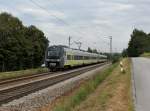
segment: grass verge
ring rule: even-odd
[[[125,71],[124,73],[121,73],[120,68],[118,65],[107,78],[103,81],[103,83],[98,86],[94,93],[90,94],[86,100],[84,101],[79,105],[72,110],[73,111],[134,111],[134,107],[132,99],[132,95],[131,90],[132,92],[131,83],[130,60],[128,59],[123,59],[123,64]]]
[[[0,75],[0,80],[12,79],[15,78],[23,76],[31,75],[41,73],[48,72],[48,69],[46,68],[38,68],[34,69],[30,69],[26,70],[15,71],[5,72],[1,72]]]
[[[130,67],[131,63],[130,64],[130,59],[126,58],[122,60],[125,71],[124,73],[121,73],[120,68],[121,67],[117,64],[112,65],[111,67],[107,69],[102,71],[88,81],[86,81],[82,84],[79,87],[68,94],[58,99],[51,104],[39,110],[42,111],[134,111],[134,107],[132,97],[131,78],[131,71]]]
[[[117,65],[118,64],[115,64],[113,65],[109,68],[103,71],[99,74],[98,74],[90,80],[81,86],[75,93],[65,100],[59,104],[58,104],[51,110],[54,111],[70,111],[78,105],[88,97],[88,94],[89,96],[92,92],[96,91],[95,90],[102,81],[105,80],[108,75],[110,75],[113,70]]]
[[[144,57],[150,58],[150,53],[146,52],[144,53],[141,55],[139,56]]]

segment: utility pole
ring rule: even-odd
[[[50,42],[49,40],[48,43],[46,47],[45,52],[44,64],[46,65],[46,61],[45,61],[48,55],[48,49],[50,45],[49,46]]]
[[[72,44],[74,43],[72,43],[71,42],[71,38],[73,37],[69,36],[68,39],[68,45],[70,49],[71,45]],[[78,46],[79,51],[81,48],[82,43],[80,42],[78,42],[74,41],[75,44],[79,45]]]
[[[78,49],[80,50],[81,48],[82,42],[76,42],[74,43],[78,45]]]
[[[112,58],[112,36],[109,37],[110,41],[110,61]]]
[[[69,35],[69,42],[68,46],[69,44],[69,49],[71,45],[71,37]]]
[[[78,45],[80,51],[81,47],[82,43],[80,41],[79,43],[79,47]]]

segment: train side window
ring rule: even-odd
[[[72,54],[71,59],[72,60],[74,60],[74,56]]]
[[[85,56],[83,56],[83,60],[85,60]]]
[[[78,60],[82,59],[80,58],[82,57],[78,56]]]
[[[83,60],[83,56],[80,56],[80,60]]]
[[[91,58],[89,56],[85,56],[84,58],[85,60],[89,60]]]
[[[74,58],[76,60],[83,60],[83,56],[81,56],[75,55]]]
[[[76,54],[74,57],[74,60],[78,60],[78,56]]]
[[[71,55],[67,55],[67,59],[70,60],[71,60]]]
[[[81,56],[78,56],[78,60],[81,60]]]
[[[83,60],[86,60],[85,57],[86,56],[83,56]]]

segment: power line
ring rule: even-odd
[[[67,25],[69,28],[70,24],[63,20],[64,20],[58,17],[56,15],[51,14],[46,8],[40,5],[36,2],[34,0],[30,0],[32,3],[49,14],[50,16],[53,16],[54,18],[66,25]],[[84,33],[82,33],[76,30],[73,27],[70,27],[71,29],[73,29],[74,32],[76,32],[78,35],[80,34],[80,37],[78,38],[78,41],[82,38],[84,38],[82,36],[87,36],[87,35],[85,35]],[[83,44],[81,42],[78,42],[78,48],[80,49],[81,48],[81,44]],[[71,44],[69,44],[69,48]],[[81,35],[83,35],[81,36]],[[77,44],[77,43],[76,43]]]
[[[109,36],[110,42],[110,61],[112,58],[112,36]]]
[[[72,27],[71,27],[69,23],[62,19],[53,14],[50,13],[49,10],[48,10],[44,7],[40,5],[38,4],[40,3],[38,3],[33,0],[28,0],[38,7],[46,12],[51,16],[52,16],[59,21],[64,24],[68,26],[70,26],[70,28],[72,28],[74,32],[78,33],[76,34],[87,35],[84,33],[82,33],[76,30]],[[79,44],[79,49],[81,46],[81,42],[79,42],[75,44]],[[57,7],[55,6],[57,5],[53,4],[54,7]],[[80,40],[82,38],[80,35]],[[105,38],[101,38],[99,39],[103,39]],[[49,0],[49,2],[50,2],[50,1]],[[83,31],[82,30],[82,32],[83,32]],[[69,39],[70,39],[70,38],[69,37]],[[78,41],[79,41],[79,40],[78,39]],[[70,47],[70,44],[69,45]]]
[[[52,6],[58,9],[59,7],[59,11],[60,10],[59,6],[58,8],[56,4],[48,0],[48,1],[50,4]],[[82,33],[78,31],[79,33],[85,35],[82,30]],[[61,12],[65,13],[65,12],[61,10]],[[78,28],[82,29],[81,28],[80,25]],[[85,31],[85,33],[86,33],[86,32]]]
[[[70,25],[68,23],[63,20],[52,14],[45,8],[40,5],[34,1],[32,0],[28,0],[38,7],[45,11],[49,14],[55,18],[59,21],[66,25]]]
[[[70,47],[71,37],[69,35],[69,49]]]
[[[68,22],[67,22],[60,18],[55,15],[51,14],[47,9],[40,5],[36,2],[33,0],[28,0],[38,7],[46,12],[51,16],[52,16],[59,21],[64,24],[68,26],[70,26],[70,29],[71,27],[74,31],[79,34],[83,35],[84,34],[78,31],[75,31],[75,29],[73,29]]]

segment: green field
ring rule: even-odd
[[[41,73],[48,72],[48,69],[46,68],[38,68],[34,69],[30,69],[26,70],[15,71],[5,72],[1,72],[0,75],[0,80],[3,80],[15,78],[23,76],[31,75]]]
[[[142,57],[146,57],[150,58],[150,53],[146,52],[147,53],[144,53],[140,56]]]

